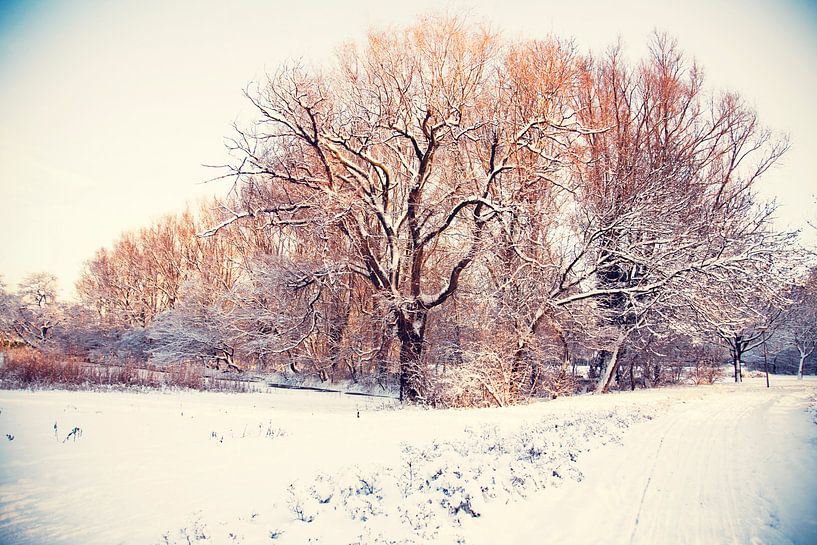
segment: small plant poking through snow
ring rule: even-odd
[[[168,533],[162,534],[162,545],[181,544],[190,545],[197,543],[207,542],[211,539],[206,525],[198,518],[192,521],[189,527],[185,527],[178,530],[175,534]]]
[[[281,437],[287,434],[281,428],[273,427],[271,420],[266,427],[266,430],[264,434],[265,438],[272,438]],[[259,424],[259,428],[262,426]]]
[[[406,545],[432,542],[458,544],[464,542],[459,530],[466,520],[480,517],[486,502],[499,501],[506,502],[525,497],[540,489],[559,486],[567,480],[580,481],[583,477],[577,463],[581,455],[595,446],[619,442],[622,431],[635,423],[652,417],[642,409],[623,410],[617,409],[561,416],[549,416],[511,430],[501,430],[490,425],[468,428],[460,436],[422,446],[403,445],[400,463],[395,467],[349,467],[332,475],[320,474],[309,482],[297,481],[288,486],[285,505],[289,515],[279,514],[293,523],[308,523],[292,528],[298,542],[322,541],[319,536],[332,535],[334,541],[359,545],[390,543]],[[238,520],[219,525],[225,529],[222,535],[213,537],[211,544],[236,542]],[[276,541],[287,528],[267,528],[262,535]],[[265,430],[278,430],[270,425],[259,426],[259,434],[269,435]],[[183,539],[168,543],[187,545]]]
[[[300,489],[294,485],[290,485],[288,492],[289,496],[288,504],[291,511],[297,520],[307,523],[311,523],[315,518],[316,512],[310,509],[312,502],[304,501],[307,499]]]
[[[210,438],[216,440],[220,443],[224,442],[225,437],[232,439],[242,439],[259,438],[261,437],[271,439],[282,437],[287,434],[284,430],[273,425],[271,421],[259,423],[256,432],[254,427],[249,427],[245,425],[240,435],[236,435],[232,429],[228,429],[227,433],[220,433],[216,431],[211,431]]]
[[[61,442],[65,443],[70,439],[71,439],[75,442],[77,441],[76,440],[82,436],[82,432],[81,428],[77,427],[74,427],[67,435],[63,441]]]

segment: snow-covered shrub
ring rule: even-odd
[[[319,510],[319,503],[315,497],[310,493],[309,488],[299,483],[293,483],[288,490],[288,506],[290,511],[297,520],[308,523],[313,522]]]
[[[200,390],[205,388],[205,381],[202,366],[189,363],[177,363],[168,366],[165,370],[165,380],[166,384],[177,387],[188,388]]]
[[[169,532],[163,533],[160,545],[171,545],[180,544],[191,545],[197,543],[205,543],[210,541],[211,533],[206,524],[197,515],[191,522],[191,524],[180,529],[173,533]]]
[[[704,359],[702,360],[696,360],[691,366],[686,369],[686,374],[689,381],[696,385],[713,384],[719,380],[724,376],[724,369],[720,362],[712,359]]]
[[[4,364],[0,369],[0,385],[7,388],[49,387],[54,385],[67,386],[76,386],[86,382],[90,375],[86,372],[81,361],[76,358],[62,356],[57,354],[35,350],[31,348],[23,347],[5,351]]]
[[[538,390],[543,393],[552,398],[573,395],[578,391],[579,383],[576,377],[569,373],[560,366],[549,366],[540,372],[536,379]]]
[[[451,545],[462,543],[460,532],[467,521],[481,516],[488,502],[506,502],[525,497],[536,491],[584,478],[578,464],[582,455],[595,446],[619,441],[622,431],[634,423],[650,417],[649,411],[616,409],[561,416],[548,416],[512,429],[501,430],[492,424],[466,429],[458,436],[421,445],[404,445],[397,466],[348,467],[329,475],[320,473],[312,479],[294,482],[288,489],[281,517],[273,515],[275,527],[258,527],[258,520],[253,516],[253,524],[236,528],[236,520],[210,527],[220,533],[213,543],[228,543],[237,540],[229,536],[249,535],[250,531],[266,536],[284,536],[305,543],[339,532],[336,542],[371,545],[418,545],[431,542]],[[194,521],[182,531],[172,534],[169,543],[185,545],[195,542],[189,529],[195,527]],[[281,520],[289,520],[288,526],[279,526]]]
[[[340,485],[340,496],[347,512],[352,519],[364,522],[383,513],[382,507],[383,491],[380,482],[381,476],[376,473],[366,475],[349,475],[349,482]]]
[[[529,393],[532,388],[527,366],[515,367],[511,348],[496,338],[493,342],[476,342],[466,349],[459,349],[456,358],[448,358],[450,363],[443,366],[439,365],[420,367],[413,379],[422,395],[421,401],[436,407],[472,407],[505,406],[517,403],[521,395]]]

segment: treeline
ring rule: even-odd
[[[285,64],[246,94],[258,113],[256,123],[237,129],[230,146],[235,161],[224,170],[236,183],[230,196],[127,235],[89,261],[78,284],[80,304],[51,317],[44,277],[28,279],[15,304],[14,339],[42,348],[50,343],[93,360],[188,361],[230,370],[256,370],[393,385],[402,399],[441,405],[506,405],[532,395],[562,395],[578,389],[576,365],[586,366],[594,389],[658,385],[684,377],[710,382],[724,358],[730,358],[738,381],[748,353],[775,340],[799,350],[800,372],[817,339],[817,289],[804,252],[796,247],[796,234],[776,231],[772,224],[773,206],[759,201],[754,185],[785,151],[788,143],[762,125],[753,110],[735,93],[707,91],[701,70],[666,36],[654,35],[645,58],[632,63],[617,44],[598,56],[581,54],[570,41],[554,38],[512,43],[458,18],[426,17],[407,29],[372,32],[365,43],[342,46],[335,63],[318,69]]]

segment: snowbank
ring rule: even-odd
[[[743,407],[787,415],[781,426],[785,431],[803,422],[817,431],[805,409],[807,396],[815,393],[814,382],[789,383],[767,392],[752,384],[670,389],[568,398],[513,408],[439,411],[397,407],[393,401],[324,393],[281,390],[265,394],[68,392],[0,392],[0,543],[71,545],[77,544],[278,543],[541,543],[544,506],[553,543],[585,543],[567,530],[586,531],[585,513],[609,510],[610,494],[600,494],[606,487],[630,494],[619,501],[638,505],[647,469],[660,451],[656,441],[666,435],[680,455],[693,458],[696,437],[676,437],[666,430],[707,431],[707,422],[746,426],[727,411]],[[781,456],[774,448],[793,449],[792,439],[763,444],[758,435],[744,434],[762,456]],[[611,459],[632,470],[629,481],[605,482]],[[811,535],[808,523],[796,530],[781,512],[778,535]],[[634,514],[628,505],[612,530],[628,537]],[[800,465],[814,459],[815,443],[798,451]],[[787,487],[780,484],[778,503],[784,506]],[[677,424],[696,421],[697,428]],[[681,452],[688,441],[692,452]]]

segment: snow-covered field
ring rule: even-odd
[[[594,543],[817,544],[817,381],[773,376],[773,388],[767,391],[759,379],[736,385],[664,389],[598,396],[582,396],[504,409],[439,411],[397,407],[388,400],[327,393],[288,391],[253,394],[64,392],[0,391],[0,543],[89,545],[189,543],[362,544],[366,543],[573,544]]]

